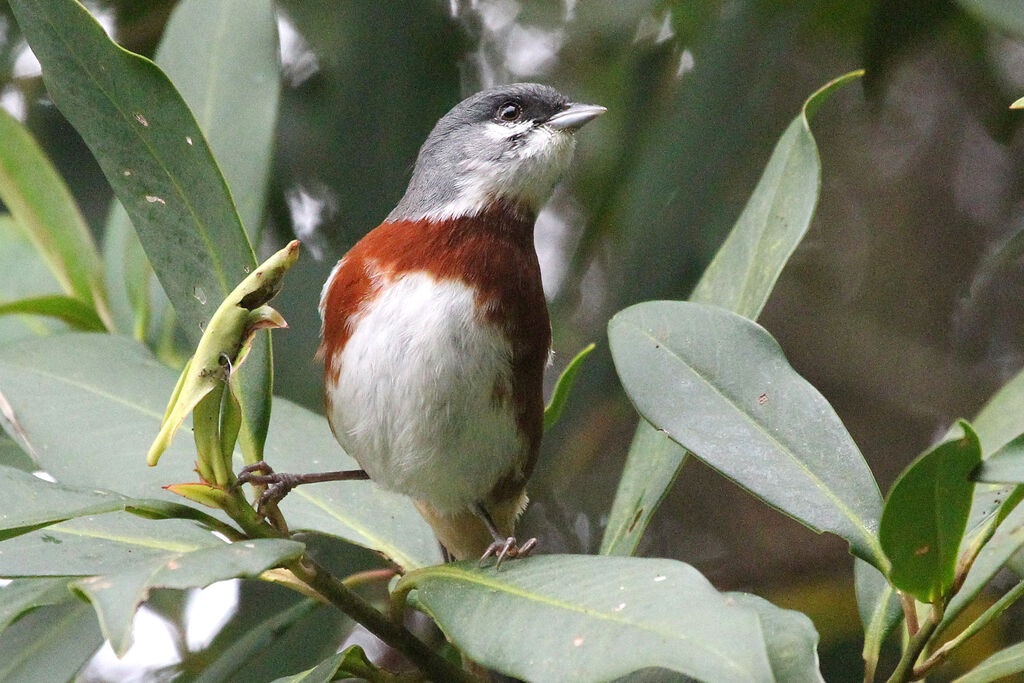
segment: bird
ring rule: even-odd
[[[554,88],[536,83],[516,83],[483,90],[458,103],[438,121],[420,149],[405,194],[380,225],[365,235],[337,262],[324,285],[319,304],[326,415],[337,441],[362,469],[300,475],[274,472],[262,462],[243,469],[239,480],[269,486],[263,497],[277,501],[294,486],[319,481],[369,478],[381,487],[409,496],[435,533],[447,561],[495,557],[497,562],[531,553],[537,539],[516,543],[515,523],[527,505],[526,485],[540,453],[544,406],[542,382],[551,351],[551,328],[534,241],[536,216],[572,163],[576,130],[606,111],[605,107],[574,102]]]

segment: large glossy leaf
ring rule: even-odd
[[[780,657],[779,664],[804,662],[795,680],[813,680],[815,633],[809,622],[762,603],[753,608],[718,592],[692,567],[672,560],[593,556],[544,556],[503,565],[501,571],[477,569],[474,563],[448,564],[411,573],[399,582],[396,591],[416,587],[418,603],[430,613],[453,642],[472,659],[488,667],[525,680],[607,680],[649,667],[667,668],[705,681],[775,681],[766,636],[779,635],[778,627],[800,619],[799,628],[783,628],[787,642],[776,645],[800,656]],[[761,624],[771,619],[767,630]]]
[[[610,345],[620,380],[640,414],[686,449],[773,506],[815,530],[833,532],[849,541],[852,553],[882,569],[887,564],[874,533],[881,514],[881,498],[872,475],[851,437],[825,399],[790,367],[776,341],[759,325],[721,308],[685,302],[647,302],[620,311],[609,324]]]
[[[124,509],[129,499],[110,491],[81,489],[48,482],[33,475],[16,469],[0,466],[0,491],[5,502],[0,510],[0,540],[24,533],[34,529],[71,518]]]
[[[192,113],[163,72],[149,60],[119,48],[76,0],[12,0],[10,5],[28,43],[42,65],[43,78],[51,98],[87,144],[132,221],[154,269],[177,313],[188,339],[195,344],[220,301],[257,264],[224,179]],[[260,333],[247,365],[242,371],[242,401],[248,432],[256,444],[261,444],[265,435],[270,399],[270,360],[266,332]]]
[[[243,223],[253,244],[258,243],[280,93],[276,21],[271,0],[231,0],[211,3],[206,0],[188,0],[175,5],[154,60],[169,77],[194,114],[226,179]],[[165,297],[150,294],[151,271],[125,210],[115,200],[105,232],[104,258],[124,328],[130,330],[150,317],[161,319]]]
[[[128,496],[180,502],[180,498],[161,489],[164,485],[197,479],[193,469],[195,451],[190,439],[178,439],[170,448],[165,461],[159,469],[146,466],[145,455],[159,428],[166,404],[176,380],[176,373],[157,362],[143,346],[126,338],[107,335],[71,334],[30,341],[0,349],[0,386],[32,447],[38,466],[63,483],[113,490]]]
[[[56,578],[58,579],[17,579],[0,589],[0,634],[4,631],[9,625],[24,614],[39,607],[70,601],[75,598],[68,588],[68,579]]]
[[[116,512],[97,516],[77,518],[4,541],[0,545],[0,577],[88,576],[119,573],[134,565],[160,559],[174,553],[190,552],[205,548],[214,548],[226,545],[210,532],[190,521],[176,519],[157,521],[144,519],[128,513]]]
[[[7,683],[37,683],[41,681],[72,681],[76,674],[100,646],[103,640],[91,607],[80,600],[57,605],[44,606],[25,616],[0,635],[0,679]]]
[[[863,73],[853,72],[831,81],[808,98],[797,116],[782,135],[753,193],[731,232],[691,294],[690,301],[721,306],[752,320],[757,318],[790,256],[808,229],[818,198],[821,180],[821,164],[809,121],[822,102],[836,89]],[[628,555],[634,552],[648,523],[685,463],[686,451],[642,419],[633,440],[602,542],[602,553]]]
[[[174,551],[128,566],[124,570],[79,580],[72,585],[90,600],[97,611],[102,629],[117,654],[123,656],[132,644],[131,624],[135,613],[154,588],[200,588],[221,580],[238,577],[253,577],[285,561],[297,558],[304,548],[300,542],[278,539],[258,539],[186,551]]]
[[[94,309],[103,321],[110,323],[99,255],[88,228],[65,184],[29,133],[18,120],[0,107],[0,198],[43,258],[67,295],[77,298]]]
[[[62,482],[114,490],[133,497],[181,501],[179,497],[161,489],[166,485],[197,480],[192,468],[196,450],[188,438],[176,439],[157,468],[146,467],[145,455],[159,427],[167,401],[175,385],[178,374],[155,361],[146,347],[129,339],[107,335],[68,334],[24,343],[0,350],[0,385],[37,453],[40,467]],[[320,531],[384,552],[405,568],[413,568],[436,563],[441,559],[433,534],[407,498],[381,490],[371,482],[326,482],[297,488],[280,505],[292,528]],[[268,463],[281,472],[306,472],[359,467],[336,442],[324,417],[278,398],[265,453]]]
[[[891,564],[890,579],[894,586],[913,595],[922,602],[931,603],[945,595],[953,583],[958,554],[970,511],[974,486],[969,476],[981,459],[980,445],[976,435],[968,423],[960,421],[960,430],[916,459],[896,480],[886,500],[879,530],[879,538]]]

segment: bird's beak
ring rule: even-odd
[[[575,103],[571,103],[567,108],[549,118],[544,125],[557,130],[574,131],[608,110],[604,106]]]

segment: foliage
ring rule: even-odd
[[[642,417],[610,515],[600,555],[548,555],[512,561],[499,570],[461,563],[443,565],[428,530],[409,501],[360,480],[299,489],[262,518],[234,482],[239,467],[264,459],[279,470],[342,469],[353,461],[334,443],[324,418],[279,397],[271,409],[270,334],[285,322],[268,304],[299,254],[293,242],[258,266],[250,240],[259,233],[278,90],[261,81],[259,110],[245,123],[259,134],[248,150],[211,110],[241,114],[251,90],[231,87],[218,98],[202,88],[176,87],[159,66],[116,45],[75,0],[11,0],[12,13],[41,63],[49,94],[94,154],[134,229],[114,212],[101,258],[65,185],[27,131],[15,118],[0,113],[0,195],[10,214],[0,218],[0,236],[48,268],[59,290],[0,303],[0,315],[44,316],[81,331],[44,326],[45,335],[0,347],[0,489],[9,505],[0,515],[0,576],[14,580],[0,590],[0,675],[72,677],[104,639],[122,656],[132,644],[132,621],[140,605],[161,595],[240,577],[248,588],[288,590],[258,621],[222,631],[230,646],[202,672],[231,672],[269,643],[290,651],[286,672],[269,665],[251,678],[322,682],[351,675],[369,680],[475,680],[482,667],[531,680],[604,680],[655,667],[709,681],[820,681],[816,631],[809,618],[750,594],[719,592],[695,567],[670,559],[633,557],[649,521],[688,457],[699,458],[764,502],[815,530],[844,538],[857,560],[857,595],[865,633],[866,680],[873,680],[882,642],[896,629],[905,643],[892,682],[923,677],[1024,593],[1024,581],[953,636],[952,623],[1021,548],[1021,378],[993,397],[972,426],[963,420],[903,472],[884,499],[857,445],[825,398],[789,364],[781,346],[755,321],[811,220],[819,197],[821,164],[809,119],[833,91],[861,74],[847,74],[812,94],[782,135],[748,203],[688,302],[650,301],[624,308],[608,324],[610,347],[622,386]],[[207,39],[181,28],[191,21],[224,28],[241,21],[251,42],[226,43],[264,70],[275,62],[278,46],[270,2],[181,3],[159,53],[180,78],[216,79],[217,60],[209,73],[174,65]],[[357,623],[403,654],[415,670],[394,673],[371,661],[357,645],[333,655]],[[460,667],[452,650],[438,649],[403,624],[407,607],[427,614],[473,667]],[[153,316],[176,324],[195,351],[181,369],[168,367],[168,338],[149,329]],[[962,680],[977,681],[1024,671],[1019,645],[987,659]],[[589,346],[574,358],[556,384],[544,426],[557,422]],[[379,590],[396,574],[383,611],[358,589],[368,585]],[[150,268],[171,308],[154,316]],[[318,601],[344,612],[325,629]],[[191,432],[196,446],[172,440],[175,431]]]

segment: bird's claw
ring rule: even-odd
[[[296,475],[285,473],[277,473],[266,463],[262,461],[242,467],[231,489],[236,489],[247,483],[253,485],[266,487],[256,500],[257,511],[262,515],[268,506],[277,504],[296,486],[300,483]]]
[[[531,538],[521,546],[518,546],[515,538],[511,536],[503,540],[495,540],[486,550],[479,560],[478,565],[482,567],[487,559],[492,556],[496,557],[495,569],[498,570],[503,562],[506,558],[511,559],[527,557],[537,545],[537,538]]]

